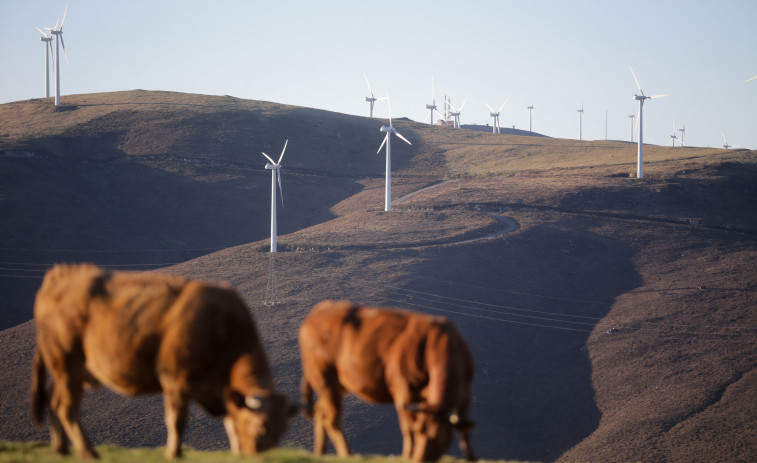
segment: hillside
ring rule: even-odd
[[[154,268],[193,277],[232,282],[248,303],[259,326],[281,388],[295,398],[300,375],[295,331],[313,304],[324,298],[346,298],[365,303],[399,306],[451,317],[471,345],[476,361],[473,444],[481,458],[539,461],[751,461],[757,449],[757,241],[756,152],[646,146],[645,179],[634,179],[636,146],[618,142],[588,142],[487,133],[430,126],[400,119],[394,123],[414,145],[393,144],[395,210],[384,214],[380,121],[309,109],[223,97],[135,91],[68,97],[64,110],[56,111],[40,99],[0,105],[0,247],[2,308],[0,314],[0,410],[0,440],[43,440],[48,433],[30,424],[27,394],[34,331],[30,305],[44,267],[52,262],[88,260],[121,268]],[[95,442],[136,446],[163,445],[162,406],[158,397],[128,399],[98,390],[85,397],[85,424]],[[399,453],[400,439],[392,407],[370,406],[349,398],[344,409],[347,438],[359,453]],[[283,173],[285,206],[279,216],[281,254],[266,253],[270,179],[260,152],[277,153],[289,138]],[[222,425],[194,409],[186,443],[202,450],[227,447]],[[297,417],[286,437],[286,445],[311,447],[311,425]],[[275,292],[267,285],[272,274]]]

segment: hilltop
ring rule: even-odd
[[[295,398],[300,374],[295,332],[312,305],[323,298],[346,298],[365,303],[399,306],[451,317],[471,345],[476,361],[473,445],[482,458],[552,461],[753,461],[757,444],[757,279],[756,152],[645,146],[645,179],[634,179],[636,145],[607,141],[592,142],[458,130],[397,119],[394,124],[414,145],[393,144],[395,211],[383,213],[383,156],[375,154],[384,134],[378,131],[383,121],[273,103],[165,92],[134,91],[65,97],[65,107],[56,111],[48,101],[34,100],[0,105],[0,259],[5,267],[0,282],[4,302],[0,314],[0,405],[5,419],[0,425],[0,440],[41,440],[48,435],[29,420],[27,391],[34,332],[30,306],[44,268],[52,262],[89,260],[116,268],[146,268],[232,283],[252,308],[281,388]],[[135,446],[163,445],[165,437],[160,398],[127,399],[99,390],[85,398],[85,424],[95,442]],[[398,454],[401,441],[392,407],[368,406],[350,398],[345,405],[346,435],[357,452]],[[279,210],[279,254],[267,254],[270,175],[260,152],[279,153],[285,139],[290,139],[282,169],[285,207]],[[228,446],[221,424],[194,409],[186,442],[199,450]],[[284,443],[311,448],[311,425],[297,417]],[[506,234],[504,220],[517,224]]]

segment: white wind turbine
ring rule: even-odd
[[[671,144],[672,142],[672,147],[675,147],[675,140],[679,139],[678,138],[676,134],[676,127],[674,119],[673,121],[673,132],[670,136],[670,140],[669,140],[668,144]]]
[[[434,81],[432,76],[432,104],[430,105],[426,104],[425,107],[429,110],[429,114],[424,120],[424,122],[430,118],[430,124],[433,125],[433,113],[436,112],[442,119],[446,118],[439,112],[435,103],[435,96]]]
[[[529,132],[532,132],[532,116],[534,108],[534,105],[532,104],[527,107],[527,108],[529,111]]]
[[[683,147],[685,142],[684,137],[685,137],[686,127],[685,123],[684,123],[682,128],[681,129],[677,129],[681,132],[680,141],[682,147]]]
[[[724,141],[723,147],[726,149],[735,148],[740,148],[740,146],[737,146],[728,144],[726,137],[723,132],[722,129],[720,132],[722,137]]]
[[[39,40],[45,43],[45,96],[46,98],[50,96],[49,74],[50,56],[53,52],[52,47],[52,36],[48,36],[44,31],[39,28],[36,28],[42,35]]]
[[[490,111],[490,115],[493,119],[493,128],[492,133],[500,133],[499,119],[501,111],[506,103],[508,99],[506,98],[498,110],[496,111],[490,106],[486,103],[484,103]]]
[[[270,162],[264,166],[266,170],[271,170],[272,174],[271,193],[271,225],[270,252],[273,253],[277,252],[277,212],[276,196],[277,183],[281,199],[281,203],[283,208],[283,193],[281,185],[280,164],[282,160],[289,140],[287,139],[283,148],[278,162],[274,162],[266,153],[262,152],[263,156]]]
[[[582,115],[584,111],[583,107],[583,103],[581,107],[581,108],[577,110],[579,115],[579,140],[582,140]]]
[[[391,134],[393,133],[408,144],[413,145],[395,129],[392,124],[390,103],[387,96],[387,100],[389,116],[389,127],[383,126],[379,130],[387,133],[377,152],[378,155],[386,143],[386,157],[385,180],[385,211],[391,211]]]
[[[364,72],[364,76],[369,89],[370,96],[369,97],[365,97],[365,102],[369,102],[370,108],[369,117],[373,119],[373,114],[374,104],[377,100],[378,101],[385,99],[385,97],[376,98],[373,93],[369,82],[367,77],[365,73]]]
[[[653,99],[667,96],[666,94],[649,96],[644,95],[637,78],[631,67],[629,66],[631,72],[640,94],[641,95],[634,95],[634,99],[639,102],[638,129],[639,134],[638,139],[637,170],[637,178],[643,178],[643,108],[643,104],[646,99]]]
[[[56,87],[55,100],[55,105],[60,106],[60,84],[59,41],[62,46],[66,61],[68,63],[67,54],[65,48],[65,44],[63,40],[63,25],[65,21],[67,10],[67,4],[64,11],[63,17],[59,27],[57,21],[54,28],[46,28],[56,39],[54,70],[55,70],[55,83]]]
[[[467,101],[467,97],[462,104],[459,109],[455,108],[450,101],[448,104],[452,109],[449,113],[450,116],[454,118],[454,122],[453,127],[456,128],[460,128],[460,118],[461,112],[464,106]]]

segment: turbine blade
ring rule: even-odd
[[[486,103],[484,103],[486,107],[490,110],[490,112],[494,113],[495,112],[493,108]]]
[[[269,160],[271,164],[275,165],[276,164],[271,157],[269,157],[266,153],[262,152],[263,156],[268,160]]]
[[[388,108],[389,124],[390,127],[392,127],[391,107],[391,106],[388,93],[387,91],[387,96],[386,96]]]
[[[365,73],[363,73],[367,84],[369,89],[369,92],[372,98],[374,97],[374,95],[371,88],[370,84]]]
[[[746,83],[757,79],[757,76],[755,76],[753,77],[748,79],[743,82]]]
[[[65,22],[67,10],[68,5],[67,4],[64,10],[64,13],[63,18],[60,25],[60,30],[62,30],[64,22]]]
[[[283,194],[283,192],[281,184],[281,178],[280,169],[276,169],[277,171],[277,182],[280,194],[281,206],[284,207]]]
[[[396,131],[393,132],[401,139],[407,143],[407,144],[411,145],[413,144],[409,141],[398,132]]]
[[[423,123],[427,123],[425,122],[429,121],[430,115],[431,115],[431,111],[429,111],[423,121]]]
[[[283,148],[279,159],[277,163],[276,163],[277,165],[280,164],[282,159],[283,159],[284,153],[286,149],[288,142],[288,138],[285,142],[284,148]]]
[[[727,144],[727,141],[725,136],[722,130],[720,132],[725,144]]]
[[[59,35],[64,53],[64,55],[67,65],[68,63],[67,53],[62,33]]]
[[[638,89],[642,96],[644,95],[643,91],[642,91],[639,83],[637,78],[630,65],[629,64],[629,68],[631,72]]]
[[[502,104],[497,112],[501,112],[506,103],[507,103],[508,99],[507,97]]]
[[[387,134],[384,138],[382,142],[382,143],[377,151],[377,154],[379,154],[384,146],[384,145],[387,141],[390,132],[387,132]]]
[[[458,111],[457,109],[457,112],[461,112],[467,101],[467,97],[466,97],[463,103],[460,107]]]
[[[435,107],[433,111],[434,111],[439,115],[441,119],[447,121],[446,117],[440,112],[439,112]]]
[[[53,29],[52,27],[52,30],[58,30],[58,27],[60,20],[61,19],[57,20],[55,25]]]
[[[52,45],[52,41],[47,42],[47,44],[50,50],[50,56],[52,64],[53,71],[54,73],[56,68],[54,56],[54,51]]]
[[[41,29],[37,27],[34,28],[39,31],[42,35],[43,37],[48,38],[49,38],[47,34]]]

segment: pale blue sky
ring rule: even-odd
[[[632,65],[646,95],[668,93],[670,97],[645,103],[645,142],[667,144],[675,118],[678,129],[685,122],[687,145],[722,146],[721,129],[731,144],[757,149],[757,81],[742,83],[757,74],[757,4],[754,0],[696,1],[394,1],[186,1],[0,0],[0,103],[44,96],[44,48],[34,27],[52,27],[69,4],[64,34],[70,62],[62,66],[62,95],[140,89],[226,95],[298,105],[367,116],[365,71],[376,94],[391,93],[393,116],[423,121],[431,95],[431,78],[435,80],[437,107],[446,93],[457,106],[467,97],[461,123],[490,123],[484,102],[496,108],[507,98],[500,125],[528,129],[528,104],[535,104],[534,130],[553,137],[578,138],[578,109],[583,103],[583,139],[605,139],[605,114],[608,113],[608,138],[628,140],[630,128],[629,114],[637,111],[633,96],[637,89],[627,66]],[[377,104],[376,114],[385,118],[386,104]]]

